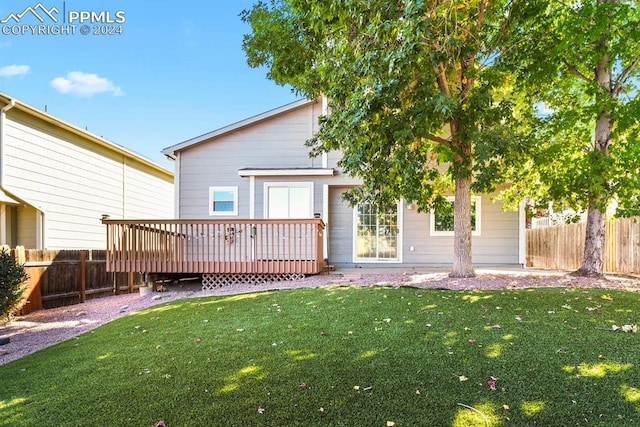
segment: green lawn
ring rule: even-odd
[[[339,287],[271,292],[176,301],[131,314],[84,335],[0,367],[0,426],[151,426],[163,419],[167,427],[188,426],[475,426],[520,426],[627,425],[640,423],[640,334],[613,331],[612,325],[636,324],[639,293],[610,290],[549,288],[532,290],[458,291],[370,287]],[[495,380],[494,391],[487,382]]]

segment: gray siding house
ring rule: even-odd
[[[164,149],[163,153],[175,161],[175,217],[181,219],[263,219],[308,218],[319,215],[326,224],[324,254],[329,263],[339,267],[372,266],[448,266],[452,264],[453,236],[450,219],[452,212],[419,213],[411,203],[399,201],[395,210],[379,215],[369,205],[350,206],[340,197],[348,188],[359,185],[359,181],[343,174],[337,164],[341,153],[334,152],[310,159],[305,143],[318,130],[318,118],[327,111],[322,99],[298,101],[213,131]],[[500,202],[492,201],[492,194],[474,196],[475,218],[473,242],[473,257],[475,266],[524,265],[524,208],[518,212],[504,212]]]

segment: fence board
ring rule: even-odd
[[[106,250],[29,250],[19,247],[11,251],[13,256],[24,265],[29,278],[25,294],[27,302],[19,314],[25,314],[44,308],[51,308],[79,303],[87,299],[97,298],[114,294],[115,290],[133,291],[132,283],[139,284],[144,280],[140,274],[135,274],[133,283],[127,273],[111,273],[106,271]]]
[[[526,230],[526,252],[527,266],[536,268],[566,270],[576,270],[582,265],[586,224],[580,223],[544,228],[530,229]],[[614,273],[640,273],[640,217],[618,219],[607,221],[605,236],[605,261],[604,266],[605,272]]]

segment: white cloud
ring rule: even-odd
[[[0,77],[8,77],[19,76],[27,74],[30,70],[30,66],[26,65],[18,65],[15,64],[1,67],[0,68]]]
[[[112,82],[106,78],[97,75],[92,73],[84,73],[80,71],[69,72],[66,77],[57,77],[50,82],[52,87],[61,93],[66,94],[70,94],[79,96],[88,97],[101,93],[111,93],[115,96],[123,96],[124,92]]]

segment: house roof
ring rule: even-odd
[[[295,110],[317,102],[317,100],[302,99],[254,116],[229,125],[210,132],[185,141],[175,145],[166,148],[161,152],[171,159],[175,159],[178,152],[191,148],[206,141],[250,126],[255,124],[278,116]]]
[[[114,152],[141,163],[172,179],[175,174],[156,163],[118,144],[96,135],[77,126],[64,121],[63,120],[16,99],[4,93],[0,92],[0,104],[6,105],[14,102],[14,108],[24,112],[31,116],[39,119],[77,135],[95,144],[106,148]]]

